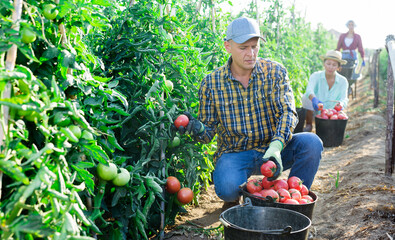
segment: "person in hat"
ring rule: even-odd
[[[365,66],[364,55],[365,55],[361,37],[359,34],[355,33],[354,29],[356,26],[355,22],[353,20],[349,20],[346,24],[349,30],[347,32],[340,35],[338,41],[336,50],[339,51],[343,50],[342,51],[342,59],[357,60],[357,57],[356,48],[360,54],[362,61],[362,66]]]
[[[206,76],[201,82],[199,90],[199,109],[197,118],[186,112],[190,122],[186,128],[181,127],[177,130],[182,134],[189,133],[195,140],[208,144],[216,135],[217,149],[214,155],[215,167],[213,178],[216,193],[224,202],[224,208],[237,204],[241,193],[239,186],[246,182],[252,174],[260,174],[260,166],[269,159],[275,162],[277,169],[273,177],[268,179],[272,181],[279,177],[283,170],[290,169],[289,176],[297,176],[302,179],[305,185],[310,188],[319,166],[323,147],[321,139],[317,135],[310,133],[292,134],[298,120],[295,108],[294,97],[286,69],[279,63],[258,57],[260,42],[264,40],[261,36],[257,22],[253,19],[245,17],[240,17],[228,24],[224,46],[230,56],[226,64]]]
[[[347,63],[342,58],[341,52],[335,50],[331,50],[319,58],[323,60],[324,70],[315,72],[311,75],[305,93],[302,98],[302,106],[307,110],[306,112],[304,132],[311,132],[314,112],[319,110],[319,103],[322,103],[324,109],[331,109],[338,105],[343,109],[346,108],[349,100],[347,92],[349,85],[347,80],[344,76],[340,75],[337,71],[341,65]]]

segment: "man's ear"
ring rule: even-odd
[[[224,41],[224,45],[227,52],[230,53],[231,53],[231,45],[230,41]]]

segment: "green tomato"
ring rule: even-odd
[[[169,88],[170,93],[172,91],[174,87],[173,82],[169,80],[165,80],[165,85],[168,90]]]
[[[94,138],[93,134],[86,130],[83,130],[81,136],[82,139],[90,140],[94,140]]]
[[[21,30],[21,39],[23,43],[28,44],[34,42],[36,40],[36,36],[34,32],[29,29],[25,28]]]
[[[55,19],[59,12],[58,10],[52,10],[57,7],[55,6],[57,5],[52,4],[49,4],[45,5],[43,10],[43,14],[46,19],[51,20]]]
[[[176,136],[175,136],[171,142],[170,142],[168,146],[169,148],[173,148],[179,146],[181,142],[180,138]]]
[[[99,163],[97,167],[97,172],[99,177],[104,180],[106,181],[110,181],[117,177],[117,166],[113,163],[109,163],[109,165],[107,166],[101,163]]]
[[[79,127],[75,125],[70,125],[72,126],[69,126],[70,131],[79,139],[80,139],[82,135],[80,127]]]
[[[129,182],[130,178],[130,174],[128,170],[124,168],[120,168],[120,173],[118,173],[116,177],[112,180],[113,184],[117,186],[123,186],[127,184]]]

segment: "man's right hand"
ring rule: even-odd
[[[312,101],[312,104],[315,111],[318,111],[320,108],[318,104],[321,103],[322,105],[322,103],[318,98],[314,97],[313,97],[311,101]]]

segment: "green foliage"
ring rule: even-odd
[[[10,86],[11,98],[0,97],[2,112],[6,105],[10,110],[8,125],[4,125],[4,116],[1,115],[2,128],[8,130],[0,152],[0,169],[3,174],[0,208],[0,238],[63,239],[78,237],[102,239],[146,239],[160,235],[161,213],[165,216],[165,225],[173,224],[178,213],[186,210],[178,202],[175,195],[162,190],[168,175],[176,176],[184,187],[190,187],[196,195],[192,204],[198,204],[199,190],[210,185],[213,168],[212,156],[216,150],[215,140],[210,144],[203,145],[194,141],[188,136],[180,136],[172,130],[173,120],[185,110],[196,116],[199,103],[197,93],[201,79],[208,73],[225,63],[229,57],[223,46],[223,40],[231,15],[217,11],[212,19],[213,1],[204,1],[197,11],[197,2],[182,0],[169,2],[141,0],[129,5],[133,1],[97,0],[61,0],[55,9],[59,12],[52,21],[43,17],[43,5],[55,3],[49,0],[36,1],[27,0],[23,7],[21,27],[30,29],[37,37],[33,43],[22,43],[20,33],[13,29],[11,1],[0,1],[0,89],[2,93]],[[263,15],[262,29],[268,41],[262,46],[260,55],[283,63],[288,69],[297,102],[303,92],[310,73],[322,67],[318,57],[330,45],[326,32],[320,27],[313,32],[301,17],[289,17],[279,1],[272,0],[272,4]],[[121,187],[97,178],[96,167],[99,163],[106,164],[110,161],[117,165],[117,169],[124,168],[130,173],[130,182]],[[13,44],[18,47],[15,70],[5,70],[5,54]],[[175,136],[180,137],[181,145],[171,148],[167,146]],[[171,81],[175,87],[171,91],[165,85],[165,80]],[[81,129],[81,136],[74,131],[72,125]],[[165,213],[161,208],[162,201],[165,205]],[[254,14],[250,9],[248,15]]]

